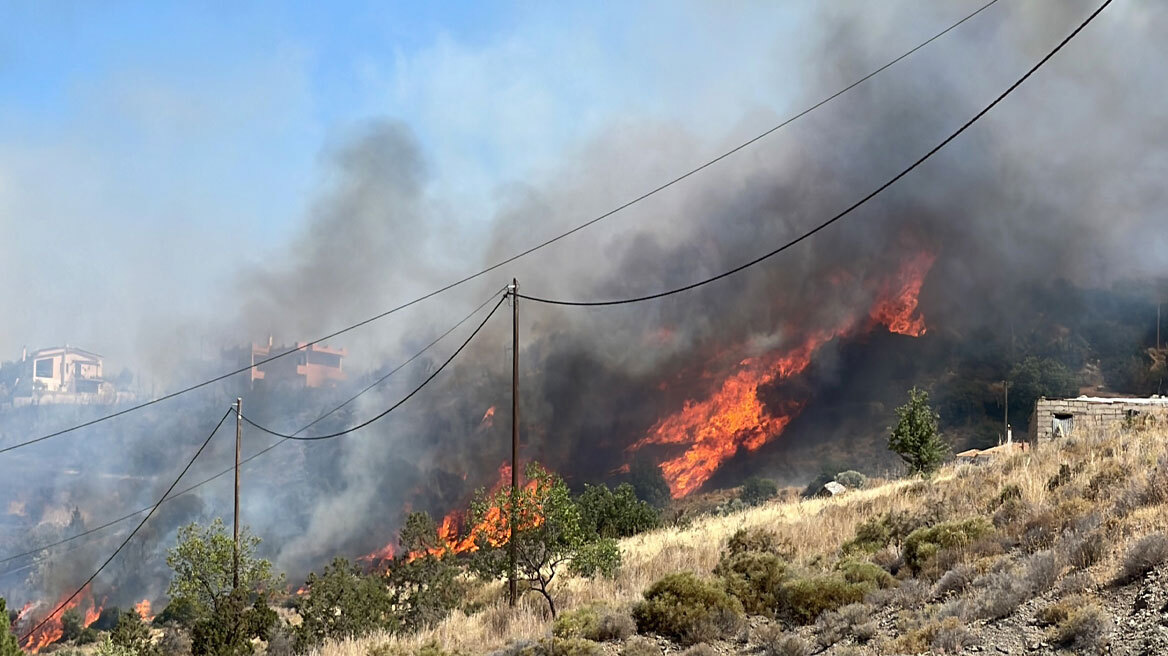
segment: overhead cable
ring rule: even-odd
[[[340,410],[381,384],[389,378],[427,352],[477,314],[501,292],[507,287],[504,287],[493,293],[473,310],[406,360],[402,362],[344,401],[297,430],[293,435],[298,435]],[[140,509],[68,537],[11,555],[0,558],[1,565],[87,536],[127,520],[149,510],[151,505]],[[223,476],[233,472],[234,467],[230,467],[198,483],[192,485],[168,497],[164,501],[170,501],[195,490]],[[260,457],[280,445],[286,443],[286,439],[281,439],[241,461],[241,465]],[[0,573],[3,577],[18,568]],[[48,557],[37,561],[47,560]]]
[[[237,369],[127,408],[63,429],[21,442],[0,448],[0,454],[56,437],[121,416],[176,397],[226,379],[267,363],[310,347],[378,320],[476,279],[579,232],[653,196],[749,147],[851,90],[916,52],[996,3],[999,0],[991,0],[971,13],[898,56],[823,99],[749,139],[641,194],[568,230],[499,261],[489,266],[364,320],[241,368]]]
[[[86,581],[22,637],[20,641],[24,642],[33,634],[70,604],[112,561],[119,554],[151,517],[182,478],[186,474],[217,432],[232,411],[224,413],[210,433],[197,450],[177,477],[141,521],[127,536],[102,564],[88,577]]]
[[[991,102],[951,134],[910,165],[872,191],[830,218],[771,251],[745,263],[711,277],[682,286],[651,294],[614,300],[582,301],[545,298],[519,293],[519,298],[540,303],[567,306],[614,306],[649,301],[689,291],[733,275],[756,265],[808,239],[846,216],[894,184],[922,164],[964,132],[1017,88],[1057,53],[1110,4],[1111,0],[1106,0],[1100,6],[1046,55]]]

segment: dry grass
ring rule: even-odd
[[[1102,580],[1118,574],[1127,545],[1143,536],[1168,529],[1168,515],[1159,504],[1116,509],[1109,494],[1089,503],[1082,500],[1094,495],[1089,483],[1109,479],[1117,468],[1134,472],[1130,481],[1106,481],[1118,487],[1141,484],[1159,463],[1168,461],[1168,430],[1074,438],[1059,446],[1046,446],[983,466],[949,465],[927,482],[916,480],[894,481],[834,498],[774,502],[725,516],[704,516],[685,528],[665,528],[624,540],[621,544],[623,564],[615,580],[561,578],[553,587],[558,607],[564,611],[596,603],[615,610],[627,610],[650,584],[667,574],[689,570],[706,576],[714,569],[727,538],[740,528],[766,528],[789,540],[797,560],[812,567],[825,559],[832,560],[862,520],[887,512],[938,513],[950,518],[992,514],[1001,501],[1002,490],[1008,488],[1024,512],[1058,528],[1072,528],[1092,515],[1108,518],[1109,551],[1093,568]],[[540,601],[529,595],[516,610],[507,609],[500,584],[492,584],[482,593],[495,602],[471,617],[457,611],[437,626],[408,636],[373,636],[361,640],[327,643],[319,651],[320,656],[366,656],[371,646],[385,643],[411,651],[432,642],[469,653],[486,653],[515,640],[549,637],[552,627]],[[1072,476],[1052,490],[1048,482],[1060,473],[1060,464],[1071,464]],[[1157,495],[1143,495],[1159,502]]]

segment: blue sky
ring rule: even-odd
[[[20,283],[0,291],[5,320],[0,328],[0,358],[14,357],[20,349],[67,341],[125,355],[139,335],[221,312],[243,269],[278,253],[306,229],[314,205],[330,185],[329,153],[366,119],[387,118],[405,123],[420,143],[432,192],[457,224],[490,219],[497,209],[499,190],[516,181],[539,184],[604,135],[653,122],[695,136],[703,155],[763,129],[820,93],[803,77],[810,61],[824,54],[811,3],[697,3],[673,2],[617,3],[280,3],[0,2],[0,271]],[[874,36],[896,27],[893,39],[873,38],[877,60],[896,55],[981,2],[948,0],[926,14],[899,3],[880,13]],[[843,15],[868,6],[856,0],[831,7]]]

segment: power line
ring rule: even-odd
[[[396,403],[380,413],[363,422],[344,430],[328,434],[306,437],[285,434],[274,431],[261,425],[242,415],[239,416],[248,424],[261,431],[287,440],[308,441],[316,441],[332,439],[357,431],[379,420],[402,405],[419,392],[451,363],[482,329],[508,296],[503,295],[490,312],[463,343],[433,372],[420,384]]]
[[[469,313],[410,357],[371,383],[355,394],[296,431],[293,435],[298,435],[340,410],[370,391],[413,362],[455,331],[483,309],[495,298],[495,294],[504,291],[504,286],[490,296]],[[124,521],[149,510],[152,507],[148,506],[69,537],[9,556],[0,559],[1,565],[87,536]],[[182,496],[227,474],[233,472],[234,467],[226,469],[167,498],[166,502]],[[245,464],[265,454],[280,445],[286,443],[287,439],[282,439],[243,460],[240,464]],[[14,569],[3,572],[0,576],[8,575]]]
[[[1052,50],[1001,94],[954,132],[906,168],[850,206],[808,231],[765,254],[722,273],[687,285],[647,295],[622,299],[599,301],[574,301],[544,298],[522,294],[517,295],[523,299],[546,304],[569,306],[610,306],[637,303],[666,297],[694,289],[728,277],[760,263],[806,240],[849,214],[903,178],[964,132],[1018,87],[1060,50],[1110,4],[1111,0],[1106,0]]]
[[[187,472],[212,439],[232,411],[225,412],[213,429],[188,462],[181,472],[138,525],[127,536],[114,551],[83,584],[21,638],[21,642],[25,641],[77,597],[114,559],[146,523]]]
[[[608,211],[594,217],[566,231],[497,262],[485,268],[369,318],[252,364],[156,398],[95,419],[25,441],[0,448],[0,454],[56,437],[130,413],[215,383],[366,325],[469,282],[529,255],[610,217],[659,193],[754,144],[851,90],[916,52],[998,2],[991,0],[943,30],[832,94],[759,134],[646,192]]]

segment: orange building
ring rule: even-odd
[[[244,352],[251,360],[241,363],[251,365],[250,376],[251,386],[255,387],[257,381],[265,381],[261,384],[272,386],[293,386],[303,388],[317,388],[332,387],[344,380],[343,359],[348,354],[345,349],[330,348],[326,345],[297,342],[295,346],[275,346],[270,338],[267,345],[251,344],[250,353]],[[299,350],[274,360],[257,365],[257,363],[295,348]]]

